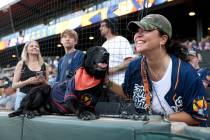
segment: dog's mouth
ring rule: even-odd
[[[107,63],[98,63],[98,69],[105,70],[107,69],[108,65]]]

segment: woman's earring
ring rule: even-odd
[[[159,48],[160,52],[162,51],[162,46],[160,42],[160,48],[159,46],[160,50]]]

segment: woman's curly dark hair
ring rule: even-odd
[[[165,46],[166,46],[166,51],[168,54],[172,54],[181,59],[182,60],[187,62],[188,60],[187,56],[188,52],[187,48],[178,41],[173,41],[169,39],[168,39]],[[159,32],[161,36],[163,35],[167,35],[167,34],[160,30],[159,31]]]
[[[188,52],[187,48],[179,42],[177,41],[170,41],[168,46],[166,48],[167,53],[169,54],[173,54],[184,61],[186,61],[187,63],[188,59],[187,56]]]

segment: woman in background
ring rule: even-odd
[[[19,92],[17,92],[16,97],[15,105],[15,109],[16,111],[19,107],[22,100],[29,91],[31,88],[41,85],[39,84],[47,83],[48,79],[49,72],[48,71],[48,67],[46,63],[44,63],[43,59],[40,52],[40,46],[38,42],[36,41],[32,41],[30,42],[25,44],[21,56],[21,60],[17,63],[16,68],[14,74],[13,82],[12,87],[15,88],[19,88]]]

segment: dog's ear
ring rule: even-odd
[[[85,67],[85,63],[87,62],[85,62],[88,56],[88,55],[93,54],[94,54],[93,51],[97,48],[93,47],[90,47],[86,52],[83,58],[82,67]]]

